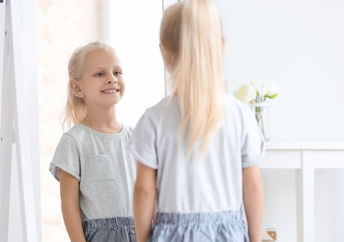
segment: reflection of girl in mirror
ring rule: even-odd
[[[248,241],[245,225],[242,219],[241,209],[244,203],[248,222],[248,234],[251,242],[261,241],[263,202],[263,192],[261,175],[257,164],[264,152],[264,141],[253,115],[249,108],[225,93],[222,75],[222,59],[224,44],[219,15],[210,0],[187,0],[171,6],[165,12],[162,20],[160,34],[161,50],[166,67],[172,77],[172,94],[146,111],[135,128],[129,147],[139,162],[134,192],[134,217],[139,242],[148,241],[196,241],[239,242]],[[157,211],[154,227],[150,227],[154,214],[155,200]]]
[[[68,98],[64,121],[69,127],[74,124],[72,128],[64,133],[59,143],[50,166],[50,171],[60,182],[60,189],[63,217],[71,241],[136,241],[134,224],[132,216],[132,195],[136,170],[135,160],[128,155],[125,148],[132,133],[132,129],[120,123],[116,116],[116,104],[122,99],[125,89],[120,62],[114,50],[108,45],[98,42],[94,42],[76,50],[70,59],[68,69],[69,73]]]

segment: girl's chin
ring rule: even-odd
[[[120,102],[121,98],[121,97],[118,98],[110,100],[109,100],[104,101],[100,103],[99,102],[100,106],[107,107],[112,107]]]

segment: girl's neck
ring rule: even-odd
[[[94,108],[90,107],[87,107],[87,114],[85,118],[81,121],[81,124],[85,125],[97,131],[108,134],[112,134],[117,133],[121,131],[123,125],[117,120],[116,114],[115,107],[98,107]]]

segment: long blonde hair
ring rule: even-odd
[[[84,62],[87,54],[94,50],[98,49],[102,49],[114,51],[112,47],[103,42],[96,41],[80,47],[75,50],[69,60],[68,67],[68,71],[69,79],[68,86],[67,101],[63,117],[62,125],[64,129],[69,128],[74,124],[81,122],[85,118],[87,111],[86,104],[83,99],[73,95],[73,91],[71,87],[71,80],[74,79],[79,80],[83,77],[84,69]]]
[[[224,116],[224,105],[223,101],[224,89],[224,85],[222,73],[223,41],[220,16],[210,0],[187,0],[171,6],[165,12],[162,20],[160,34],[160,42],[173,56],[175,60],[173,70],[171,74],[173,80],[171,97],[177,96],[181,112],[181,128],[182,136],[188,138],[187,155],[190,155],[195,144],[200,138],[200,144],[199,149],[202,154],[207,151],[216,132],[223,122]]]

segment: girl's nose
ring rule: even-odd
[[[115,82],[113,83],[117,84],[117,79],[118,78],[114,77],[108,80],[108,84],[110,84],[111,82]]]

